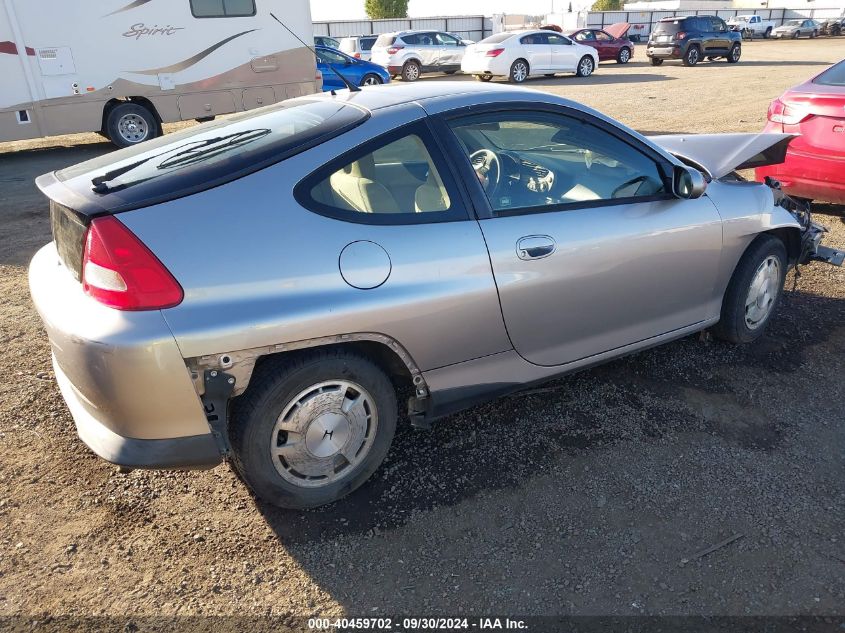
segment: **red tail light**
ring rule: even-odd
[[[805,112],[789,106],[779,99],[777,99],[770,104],[767,114],[768,120],[775,123],[780,123],[784,125],[793,125],[798,124],[810,118],[812,114]]]
[[[396,53],[404,48],[404,46],[392,46],[386,51],[391,55],[396,54]]]
[[[506,50],[503,48],[498,48],[496,49],[492,49],[487,51],[486,54],[487,57],[496,57]]]
[[[687,37],[687,33],[682,31],[680,31],[675,34],[675,39],[678,40],[682,40],[686,38]]]
[[[172,307],[181,303],[184,295],[181,287],[171,274],[147,247],[123,224],[112,216],[94,219],[88,229],[83,259],[83,271],[82,278],[84,291],[98,301],[110,307],[121,310],[151,310]]]

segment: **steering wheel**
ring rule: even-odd
[[[611,194],[611,198],[617,198],[617,194],[624,189],[633,185],[637,183],[644,183],[649,180],[648,176],[642,175],[625,182],[613,190]],[[639,190],[638,186],[634,193]]]
[[[500,183],[502,170],[500,161],[496,153],[491,150],[484,148],[473,152],[470,156],[471,163],[486,193],[491,194],[496,191]]]

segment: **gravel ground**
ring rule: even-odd
[[[46,337],[28,297],[25,265],[37,247],[49,240],[47,210],[31,181],[36,175],[111,150],[96,135],[80,135],[0,146],[0,341],[6,351],[0,358],[0,523],[0,615],[369,615],[388,614],[845,615],[845,380],[845,270],[809,264],[761,342],[736,348],[697,335],[443,420],[428,434],[402,425],[385,466],[358,493],[332,506],[304,513],[286,513],[257,503],[226,466],[205,472],[117,472],[79,443],[52,376]],[[580,100],[644,132],[761,130],[770,99],[845,55],[845,38],[830,40],[746,43],[742,63],[647,67],[641,47],[627,68],[604,63],[592,79],[533,80],[529,85]],[[843,208],[817,204],[817,219],[830,228],[829,244],[845,247]]]

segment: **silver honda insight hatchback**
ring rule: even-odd
[[[552,95],[511,87],[430,83],[305,97],[201,126],[43,176],[36,182],[49,201],[54,240],[37,253],[30,266],[31,293],[51,341],[56,378],[83,441],[103,459],[131,468],[207,468],[229,459],[258,497],[283,507],[306,508],[334,501],[363,484],[387,455],[402,404],[415,427],[523,386],[710,328],[718,337],[737,344],[758,338],[774,314],[788,268],[815,258],[840,264],[843,255],[820,245],[823,229],[811,222],[808,211],[767,184],[742,181],[735,169],[782,161],[789,135],[726,135],[646,138],[597,112]]]

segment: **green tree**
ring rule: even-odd
[[[365,10],[370,19],[397,18],[402,18],[407,17],[408,0],[365,0]]]
[[[622,10],[623,6],[623,0],[598,0],[592,5],[591,11],[617,11]]]

